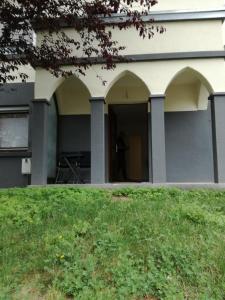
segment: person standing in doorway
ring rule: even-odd
[[[122,178],[121,180],[127,181],[127,174],[126,157],[126,152],[128,149],[128,148],[125,142],[125,133],[121,131],[117,139],[116,145],[117,163],[117,174],[118,178]],[[121,177],[120,175],[121,173]]]

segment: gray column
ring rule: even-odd
[[[105,164],[105,124],[104,105],[105,103],[104,98],[90,98],[91,108],[91,183],[96,184],[100,184],[105,183],[105,169],[106,171]]]
[[[48,158],[48,115],[49,103],[46,99],[33,100],[32,121],[32,150],[31,181],[31,185],[43,185],[47,184],[47,180]]]
[[[210,96],[209,100],[211,100],[212,123],[213,148],[214,156],[214,170],[215,182],[218,183],[225,183],[225,93],[217,93],[215,94]]]
[[[109,181],[109,125],[108,114],[105,114],[105,182],[108,183]]]
[[[165,139],[165,126],[164,109],[164,105],[165,95],[152,95],[150,99],[151,112],[149,136],[150,143],[151,147],[149,150],[149,159],[152,163],[148,165],[152,167],[149,171],[149,176],[152,180],[153,183],[166,183],[166,162]]]

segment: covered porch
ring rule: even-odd
[[[121,65],[117,70],[104,75],[107,81],[106,87],[95,77],[86,76],[81,78],[73,77],[66,79],[56,79],[40,70],[36,85],[36,98],[33,103],[32,151],[32,185],[44,185],[48,183],[57,183],[57,173],[60,154],[80,154],[80,160],[84,159],[86,163],[84,168],[79,168],[81,182],[72,182],[70,178],[67,183],[101,184],[123,182],[142,182],[158,184],[178,182],[201,183],[225,182],[225,119],[225,94],[215,86],[213,81],[205,75],[207,71],[201,72],[192,66],[184,67],[178,66],[165,69],[166,78],[158,79],[151,75],[146,79],[147,65],[142,71],[130,68],[122,71]],[[121,158],[118,147],[122,135],[124,151]],[[49,86],[43,91],[44,78],[48,78]],[[44,98],[39,96],[46,94]],[[161,85],[159,89],[159,80]]]

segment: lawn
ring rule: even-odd
[[[175,299],[225,300],[225,192],[207,191],[184,191],[173,189],[145,189],[101,190],[66,188],[31,188],[29,189],[12,189],[0,191],[0,299],[37,300],[62,300],[66,299],[101,300],[129,299],[134,300]]]

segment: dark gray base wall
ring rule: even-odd
[[[207,111],[167,113],[165,115],[166,141],[167,177],[168,182],[214,182],[213,160],[211,118],[210,107]],[[90,151],[90,115],[82,115],[80,116],[59,116],[59,122],[58,126],[59,132],[58,140],[59,146],[59,151],[63,152],[84,151]],[[21,174],[21,160],[25,155],[15,157],[13,155],[0,156],[0,187],[24,186],[29,184],[28,177]],[[0,88],[0,105],[27,105],[33,97],[33,84],[29,84],[29,87],[24,85],[19,92],[19,86],[16,86],[16,93],[11,96],[14,87],[7,86]],[[90,180],[90,170],[84,170],[84,176],[88,183]],[[106,140],[108,133],[106,120]]]
[[[0,157],[0,188],[15,187],[24,187],[28,185],[29,183],[29,179],[28,175],[22,175],[21,172],[21,163],[22,157]]]
[[[109,121],[108,114],[105,114],[105,161],[106,159],[105,164],[105,180],[107,184],[109,181]]]
[[[166,147],[167,177],[167,182],[201,182],[205,183],[214,181],[213,155],[212,138],[212,126],[210,104],[207,111],[165,113]]]
[[[0,187],[16,187],[25,186],[29,184],[28,175],[21,175],[21,162],[22,158],[29,156],[28,153],[21,154],[13,152],[8,152],[7,155],[0,153]],[[32,108],[31,102],[34,97],[34,83],[16,83],[14,84],[7,84],[0,87],[0,106],[29,106]]]
[[[62,152],[91,151],[91,130],[90,115],[69,115],[65,116],[59,116],[59,122],[58,129],[59,135],[58,139],[59,149],[59,153]],[[106,153],[105,158],[106,156],[106,182],[108,182],[108,150],[108,116],[106,113],[105,118],[105,134],[106,146],[105,144]],[[83,179],[84,177],[85,182],[90,182],[90,175],[91,177],[90,169],[85,169],[80,171]]]
[[[59,116],[59,123],[58,128],[59,136],[58,138],[59,152],[64,152],[85,151],[91,151],[91,139],[90,132],[91,134],[90,127],[90,115],[67,115],[65,116]]]
[[[8,84],[0,86],[0,106],[11,106],[26,105],[30,105],[34,97],[34,83],[15,83],[13,84]]]
[[[210,108],[206,111],[192,112],[179,112],[165,113],[166,148],[167,178],[167,182],[213,182],[214,180],[213,160],[211,111]],[[85,151],[90,151],[90,116],[86,115],[81,115],[77,116],[59,116],[59,150],[62,152]],[[90,179],[90,170],[86,171],[85,177],[88,182]],[[106,140],[108,140],[108,126],[107,115],[106,118]],[[106,161],[106,169],[108,169],[108,161]],[[106,159],[108,160],[108,154],[106,155]],[[106,152],[108,148],[106,145]]]
[[[91,152],[91,130],[90,115],[66,115],[64,116],[60,115],[58,121],[58,153],[65,152],[75,152],[84,151]],[[91,175],[90,168],[81,169],[81,177],[85,182],[90,183]]]

